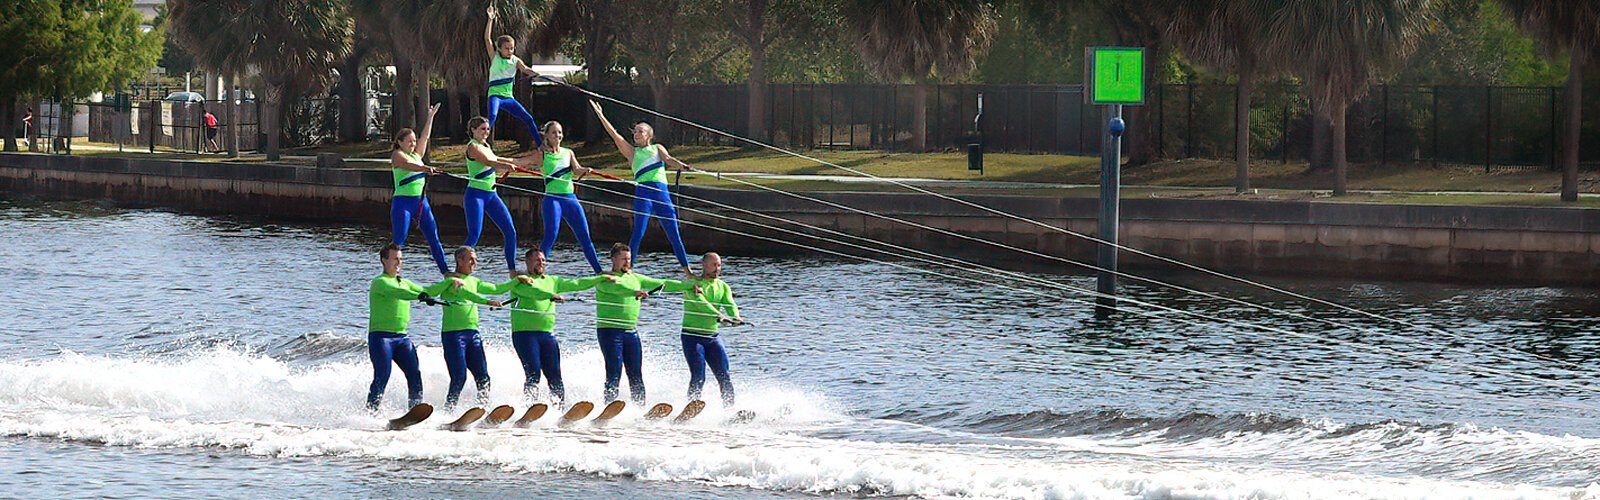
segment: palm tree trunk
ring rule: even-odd
[[[927,103],[929,84],[926,77],[922,76],[918,78],[914,88],[913,120],[912,127],[912,149],[917,152],[921,152],[927,150]]]
[[[1334,186],[1333,190],[1335,196],[1345,196],[1347,192],[1346,130],[1346,111],[1349,103],[1340,102],[1329,106],[1332,110],[1332,122],[1330,138],[1332,154],[1332,161],[1334,172]]]
[[[1236,192],[1244,193],[1249,191],[1250,127],[1249,112],[1253,87],[1253,69],[1251,63],[1242,60],[1238,72],[1238,80],[1236,88],[1235,130],[1236,138]]]
[[[432,106],[428,70],[419,63],[413,70],[413,75],[415,82],[416,105],[413,111],[413,122],[418,131],[426,123],[428,110]]]
[[[1582,97],[1584,74],[1586,59],[1586,49],[1574,38],[1570,51],[1569,76],[1566,89],[1567,99],[1567,121],[1565,125],[1563,145],[1563,169],[1561,189],[1561,200],[1568,202],[1578,201],[1578,182],[1577,175],[1580,156],[1580,136],[1582,124]]]
[[[1325,153],[1328,147],[1332,118],[1326,109],[1327,105],[1315,97],[1309,99],[1311,107],[1312,125],[1312,133],[1310,149],[1307,153],[1307,159],[1310,170],[1317,171],[1326,170],[1329,166],[1328,157]]]
[[[367,111],[365,90],[360,72],[365,61],[366,49],[359,47],[346,57],[338,69],[339,74],[340,106],[338,117],[339,121],[339,140],[347,142],[363,141],[367,139],[366,135]]]
[[[233,91],[235,80],[235,74],[229,73],[224,77],[223,106],[225,131],[223,140],[227,143],[226,147],[230,158],[237,158],[239,154],[238,103]]]
[[[16,99],[10,98],[4,99],[3,120],[0,120],[0,127],[3,127],[4,143],[3,150],[7,152],[13,152],[17,151],[17,146],[15,136],[17,125]]]
[[[752,138],[765,139],[766,130],[767,92],[769,82],[766,67],[766,43],[764,25],[764,18],[767,7],[767,0],[750,0],[749,5],[749,32],[747,38],[750,54],[750,73],[747,88],[748,99],[747,120],[747,135]]]
[[[282,131],[281,126],[281,120],[284,85],[268,84],[266,91],[266,98],[267,108],[261,120],[265,122],[267,135],[266,156],[266,161],[277,161],[281,159],[280,148]]]
[[[415,83],[413,65],[408,59],[396,55],[395,60],[396,72],[395,89],[392,104],[389,127],[391,133],[396,132],[402,128],[414,128],[413,107],[415,100]]]

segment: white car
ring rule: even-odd
[[[187,102],[202,102],[205,100],[201,93],[181,91],[169,94],[165,99],[166,101]]]

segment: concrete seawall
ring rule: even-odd
[[[1223,271],[1260,274],[1576,286],[1600,286],[1600,209],[1473,207],[1213,200],[1125,199],[1122,241],[1129,246]],[[188,211],[388,226],[389,172],[235,163],[188,162],[171,160],[0,154],[0,192],[54,199],[108,199],[124,205],[166,207]],[[683,194],[917,249],[1009,267],[1079,273],[1084,269],[773,193],[684,186]],[[1092,260],[1093,245],[1083,239],[925,195],[910,193],[807,193],[813,197],[859,209],[1084,262]],[[693,212],[690,208],[755,219],[692,201],[681,202],[684,237],[692,252],[714,249],[736,255],[808,253],[802,249],[762,238],[800,239],[768,229]],[[1082,234],[1094,233],[1095,201],[1091,199],[990,196],[964,196],[968,200]],[[626,239],[632,214],[611,207],[631,206],[626,196],[581,188],[597,246]],[[429,197],[448,244],[465,231],[460,205],[463,182],[437,177],[429,183]],[[524,245],[538,242],[537,198],[502,189]],[[1163,265],[1128,255],[1123,262],[1130,269],[1160,269]],[[662,249],[665,240],[654,227],[647,241]],[[750,233],[757,237],[737,236],[695,224]],[[537,180],[514,179],[511,184],[537,189]],[[606,183],[604,189],[631,192],[626,184]],[[484,243],[499,242],[498,234],[487,228]],[[807,240],[804,244],[844,250],[840,247]]]

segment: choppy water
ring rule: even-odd
[[[378,270],[371,250],[384,237],[374,229],[273,224],[75,203],[4,202],[0,215],[0,411],[0,496],[170,496],[187,491],[239,497],[359,496],[480,497],[537,494],[572,496],[759,497],[817,494],[1037,498],[1579,498],[1600,496],[1599,291],[1545,288],[1492,288],[1279,280],[1275,284],[1455,333],[1472,342],[1396,327],[1214,283],[1185,283],[1353,325],[1341,329],[1150,288],[1130,287],[1130,297],[1312,335],[1315,339],[1180,319],[1171,313],[1097,322],[1084,306],[1018,290],[1002,279],[990,288],[888,266],[839,260],[730,258],[730,281],[754,326],[726,331],[743,408],[758,412],[754,423],[726,423],[729,411],[713,404],[704,417],[684,427],[643,422],[634,408],[609,428],[376,432],[382,421],[359,410],[371,372],[365,353],[365,285]],[[675,333],[677,301],[657,298],[645,306],[643,337],[652,399],[682,404],[686,376]],[[588,303],[559,305],[567,390],[579,398],[598,398],[601,374]],[[485,313],[494,400],[515,402],[521,380],[502,313]],[[439,401],[445,381],[434,309],[417,309],[411,331],[421,347],[429,401]],[[559,248],[555,272],[585,270],[573,248]],[[1585,368],[1524,356],[1513,359],[1478,342],[1531,351]],[[650,254],[639,265],[645,273],[666,274],[671,257]],[[412,278],[433,279],[422,254],[407,262]],[[399,412],[397,373],[385,411]],[[482,269],[500,269],[497,251],[485,251]],[[1089,287],[1088,277],[1045,276]]]

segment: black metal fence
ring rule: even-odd
[[[93,147],[113,146],[119,149],[137,149],[150,151],[189,152],[198,153],[227,150],[232,136],[227,132],[229,116],[224,110],[227,101],[184,102],[180,101],[158,101],[136,102],[114,99],[110,102],[77,104],[73,116],[85,116],[87,120],[86,136],[89,142],[96,143]],[[237,102],[235,121],[238,127],[239,149],[243,151],[257,151],[262,140],[259,119],[261,111],[261,104],[250,99]],[[215,149],[208,144],[204,115],[208,109],[216,119],[218,126]],[[60,134],[60,129],[42,130],[53,137]]]

